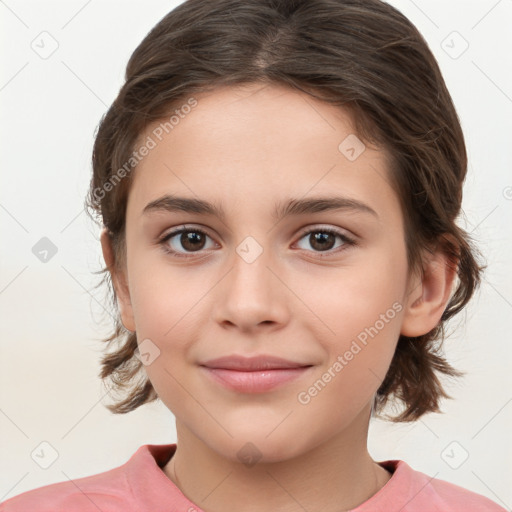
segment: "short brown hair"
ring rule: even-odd
[[[125,256],[125,227],[127,199],[134,172],[122,174],[123,178],[110,187],[106,187],[129,160],[137,141],[149,124],[162,118],[193,95],[220,87],[247,83],[280,84],[305,92],[318,99],[350,110],[357,134],[362,140],[387,150],[393,159],[390,171],[393,186],[400,199],[405,225],[405,238],[409,269],[423,269],[422,252],[442,247],[457,268],[456,287],[438,325],[427,334],[413,338],[400,336],[391,366],[376,394],[375,412],[380,413],[389,401],[402,406],[401,413],[387,419],[411,422],[427,412],[438,411],[440,398],[448,397],[437,375],[461,376],[440,353],[446,321],[466,306],[480,282],[482,268],[477,262],[475,249],[468,233],[455,224],[461,210],[462,188],[468,166],[464,138],[457,114],[437,63],[426,42],[412,23],[395,8],[380,0],[187,0],[169,13],[151,30],[132,55],[127,65],[125,81],[117,97],[99,124],[93,150],[93,173],[86,204],[91,216],[97,215],[108,230],[113,244],[116,264],[121,266]],[[113,405],[106,406],[113,412],[126,413],[158,397],[135,354],[137,335],[125,329],[117,312],[114,332],[106,340],[109,351],[103,356],[101,378],[111,380],[114,389],[123,396]],[[112,304],[117,311],[117,302],[108,268],[103,268],[104,280],[108,281]]]

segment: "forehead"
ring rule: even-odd
[[[287,197],[300,197],[338,192],[356,199],[374,202],[376,208],[386,208],[385,201],[397,202],[388,176],[387,155],[384,150],[364,144],[355,133],[353,120],[348,110],[322,102],[303,92],[277,85],[250,84],[241,86],[219,88],[212,92],[194,95],[195,107],[176,111],[173,124],[168,122],[170,117],[149,126],[139,139],[141,143],[152,138],[154,146],[137,166],[128,201],[140,211],[150,201],[165,193],[200,197],[215,203],[228,198],[232,204],[274,205],[285,193]]]

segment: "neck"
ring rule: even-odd
[[[343,432],[307,451],[290,459],[269,463],[259,462],[254,465],[246,465],[237,460],[227,459],[197,438],[183,425],[177,422],[178,439],[176,452],[163,469],[166,474],[189,500],[207,512],[223,512],[228,509],[249,512],[276,510],[284,512],[310,511],[337,512],[353,509],[367,500],[383,487],[390,477],[389,472],[373,461],[367,450],[366,444],[368,424],[362,433]],[[364,418],[368,411],[363,411]]]

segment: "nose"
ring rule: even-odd
[[[252,240],[248,240],[236,248],[236,253],[230,261],[232,265],[225,276],[218,285],[215,300],[215,318],[218,324],[235,326],[244,331],[249,331],[259,326],[272,326],[276,328],[285,324],[289,315],[290,293],[279,274],[283,273],[270,250],[266,250]]]

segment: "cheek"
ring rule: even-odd
[[[404,307],[401,301],[406,283],[406,267],[405,256],[388,254],[386,258],[381,252],[380,259],[375,255],[371,258],[372,264],[363,264],[342,270],[324,286],[307,289],[307,283],[311,284],[312,280],[311,274],[304,282],[302,288],[306,302],[311,305],[315,316],[308,314],[301,317],[301,329],[312,332],[314,338],[322,345],[326,361],[316,377],[329,382],[329,387],[337,389],[333,400],[357,403],[369,399],[384,378],[392,358],[400,333]]]
[[[369,254],[351,264],[339,269],[312,268],[308,274],[295,278],[294,291],[307,307],[300,306],[305,314],[296,316],[305,329],[314,329],[319,340],[324,340],[327,347],[336,347],[359,336],[364,339],[367,329],[389,332],[391,323],[396,334],[400,331],[400,313],[403,308],[402,300],[406,283],[406,266],[405,257],[396,256],[390,253]]]
[[[146,265],[133,269],[137,277],[130,283],[133,309],[139,348],[142,354],[144,342],[152,355],[151,363],[145,365],[145,371],[159,397],[174,413],[183,414],[182,407],[190,407],[183,385],[187,382],[189,348],[199,337],[195,334],[201,323],[201,305],[200,298],[205,293],[181,272],[153,267],[148,273]]]
[[[336,308],[332,309],[330,317],[324,317],[335,333],[316,337],[321,341],[326,357],[325,362],[297,396],[297,401],[309,415],[320,418],[335,431],[348,425],[372,399],[385,377],[392,359],[399,336],[403,307],[399,301],[392,301],[392,296],[374,294],[365,295],[363,300],[339,300]],[[327,302],[324,306],[324,311],[329,311]]]
[[[170,339],[177,340],[183,339],[182,335],[177,337],[177,332],[190,330],[197,325],[201,299],[208,290],[205,284],[205,279],[199,274],[197,269],[176,265],[166,264],[165,256],[155,255],[150,257],[142,255],[133,257],[133,264],[130,270],[130,291],[134,316],[138,334],[148,338],[152,336],[165,342]]]

